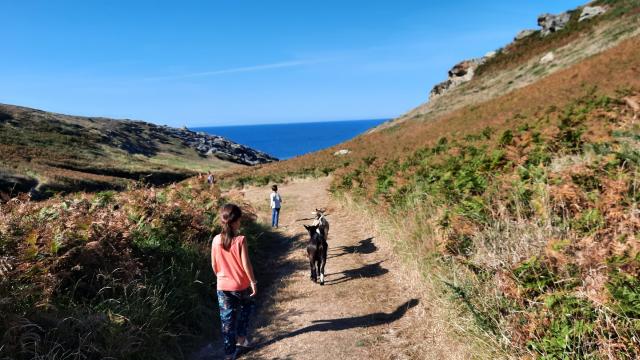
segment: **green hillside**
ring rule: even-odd
[[[181,180],[200,172],[215,171],[235,166],[258,164],[276,160],[268,155],[231,142],[222,138],[139,121],[119,120],[64,115],[16,106],[0,104],[0,190],[6,197],[29,191],[37,197],[45,197],[58,192],[81,191],[93,191],[109,189],[124,189],[136,180],[158,185]]]

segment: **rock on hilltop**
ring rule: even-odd
[[[469,60],[465,60],[453,66],[448,72],[448,79],[434,86],[430,93],[430,100],[449,91],[451,89],[463,83],[470,81],[474,76],[476,69],[488,59],[495,56],[495,52],[491,52],[483,57]]]
[[[160,126],[158,130],[160,133],[180,139],[185,145],[195,150],[202,156],[214,156],[220,159],[244,165],[256,165],[279,160],[277,158],[265,153],[234,142],[220,136],[207,134],[203,132],[195,132],[185,128],[174,128],[166,126]]]
[[[535,34],[539,33],[541,37],[545,37],[553,33],[563,30],[568,24],[572,18],[573,11],[568,11],[558,14],[542,14],[537,18],[537,22],[540,27],[540,30],[530,29],[526,29],[518,32],[514,38],[514,42],[497,51],[493,51],[482,57],[468,60],[464,60],[454,66],[448,73],[448,79],[435,85],[430,92],[429,97],[429,101],[446,93],[460,85],[473,79],[476,69],[499,52],[508,53],[513,44],[521,41]],[[604,14],[608,9],[603,6],[585,6],[580,9],[579,22]]]

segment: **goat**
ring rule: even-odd
[[[324,269],[326,264],[328,249],[328,245],[322,233],[317,226],[313,225],[312,226],[304,225],[305,229],[308,231],[310,238],[307,247],[307,252],[310,264],[311,273],[310,277],[313,282],[317,282],[319,277],[320,281],[320,285],[324,285]]]
[[[328,240],[328,235],[330,226],[328,221],[326,218],[325,213],[326,209],[318,209],[316,208],[312,213],[315,217],[316,218],[313,223],[312,225],[314,226],[318,226],[320,232],[323,234],[325,241]]]

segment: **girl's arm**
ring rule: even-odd
[[[211,252],[211,265],[215,276],[216,274],[217,276],[216,271],[216,265],[215,261],[214,246],[212,241]]]
[[[241,260],[243,268],[245,272],[248,276],[250,280],[250,283],[252,292],[249,296],[255,296],[257,293],[257,282],[254,275],[252,265],[249,257],[248,250],[248,246],[246,240],[242,242],[241,256]]]

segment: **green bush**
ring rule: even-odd
[[[593,358],[593,354],[597,348],[598,344],[595,330],[597,314],[595,310],[588,300],[582,299],[562,293],[556,293],[545,296],[544,301],[545,315],[550,326],[540,329],[543,333],[537,338],[529,342],[528,347],[539,354],[541,359],[578,359]]]
[[[534,257],[520,264],[513,272],[516,281],[528,297],[532,298],[542,294],[553,288],[554,284],[557,280],[555,275],[548,266],[537,257]]]
[[[576,219],[572,223],[573,228],[577,231],[584,234],[590,234],[600,229],[605,226],[605,221],[602,215],[598,209],[587,209],[578,215]]]
[[[507,130],[505,131],[504,131],[499,140],[499,145],[503,147],[510,145],[513,141],[513,134],[511,130]]]
[[[631,275],[617,269],[610,274],[611,278],[607,285],[608,290],[614,300],[614,304],[616,312],[629,318],[634,319],[636,326],[639,326],[636,330],[640,331],[640,282],[637,276]]]

